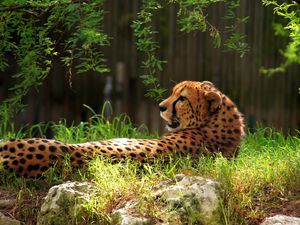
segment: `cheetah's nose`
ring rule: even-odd
[[[159,109],[162,113],[163,112],[168,108],[162,105],[159,105]]]

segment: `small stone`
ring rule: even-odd
[[[79,215],[85,215],[86,213],[83,203],[88,202],[94,194],[94,186],[87,182],[67,182],[62,184],[51,187],[41,207],[41,210],[38,216],[37,223],[38,225],[71,224],[78,220]]]
[[[0,211],[0,225],[21,225],[20,221],[14,219],[6,216],[2,213]]]
[[[124,207],[116,210],[112,213],[112,223],[110,224],[117,225],[150,225],[152,224],[150,220],[139,215],[135,215],[131,212],[135,210],[134,209],[137,203],[136,201],[130,201],[126,203]]]
[[[221,224],[220,220],[221,216],[219,208],[220,204],[219,189],[218,183],[208,179],[198,176],[188,176],[181,174],[175,176],[177,182],[174,184],[165,184],[157,190],[154,194],[155,198],[161,199],[164,203],[164,211],[174,211],[178,212],[173,214],[176,215],[175,220],[178,220],[178,214],[180,215],[182,224],[199,222],[204,225],[216,225]],[[190,214],[192,214],[192,221],[190,221]],[[175,218],[169,218],[172,220]]]
[[[274,215],[276,216],[266,218],[262,224],[260,225],[300,225],[300,218],[296,217],[292,217],[283,215]]]
[[[16,199],[1,199],[0,202],[0,208],[6,208],[13,207],[16,203]]]

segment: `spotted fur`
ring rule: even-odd
[[[142,162],[146,162],[154,158],[158,158],[179,153],[184,155],[188,154],[195,157],[201,154],[211,154],[220,152],[226,157],[231,157],[236,154],[244,133],[243,128],[244,128],[242,116],[235,105],[227,96],[222,93],[210,82],[183,81],[175,86],[170,97],[160,103],[159,107],[162,118],[167,121],[167,127],[170,132],[158,139],[114,139],[76,144],[70,144],[64,143],[54,140],[35,138],[18,140],[12,139],[5,142],[0,148],[0,156],[4,168],[20,176],[27,177],[36,177],[41,175],[55,164],[59,164],[67,155],[70,159],[72,166],[83,167],[87,161],[98,155],[103,155],[114,160],[121,160],[126,158],[130,158],[138,160]]]

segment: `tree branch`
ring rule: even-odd
[[[90,2],[87,0],[72,0],[69,2],[62,3],[60,2],[51,3],[47,5],[44,4],[42,5],[23,4],[19,5],[15,4],[13,4],[10,6],[2,8],[0,8],[0,13],[5,12],[21,11],[23,10],[35,8],[41,9],[40,8],[50,8],[54,7],[58,5],[66,5],[79,3],[83,3]]]
[[[32,6],[28,4],[23,4],[25,5],[13,5],[8,7],[2,8],[0,8],[0,13],[3,12],[13,11],[17,11],[27,9],[32,8]]]

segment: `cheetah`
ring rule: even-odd
[[[179,83],[174,87],[171,95],[159,104],[160,115],[167,123],[168,133],[158,139],[135,139],[123,138],[98,141],[76,144],[68,144],[54,140],[37,138],[15,140],[13,139],[6,141],[0,148],[0,157],[4,169],[14,172],[19,176],[31,178],[39,177],[53,165],[61,163],[67,154],[73,167],[82,167],[86,165],[87,161],[93,158],[97,155],[103,155],[114,160],[120,161],[126,158],[135,159],[143,163],[155,158],[163,158],[166,156],[178,154],[195,156],[219,153],[226,157],[232,157],[237,154],[244,132],[243,118],[236,106],[229,98],[215,87],[213,83],[206,81],[201,82],[195,81],[184,81]]]

